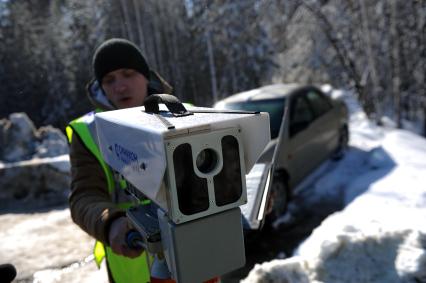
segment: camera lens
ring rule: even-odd
[[[209,173],[216,167],[218,159],[215,151],[211,149],[203,149],[198,155],[196,159],[196,165],[199,171],[205,174]]]

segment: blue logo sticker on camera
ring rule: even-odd
[[[126,165],[130,165],[133,169],[134,170],[139,171],[138,160],[138,158],[137,154],[130,150],[118,144],[114,144],[114,150],[117,157],[120,161]]]

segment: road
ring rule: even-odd
[[[93,240],[71,221],[68,207],[62,206],[53,208],[31,211],[3,211],[0,217],[0,256],[2,263],[13,263],[19,273],[15,282],[71,283],[84,282],[107,282],[106,270],[97,270],[91,254]],[[222,282],[236,282],[245,277],[255,264],[275,258],[291,254],[292,250],[307,236],[319,220],[311,218],[305,224],[286,228],[279,231],[265,231],[249,238],[250,241],[246,243],[246,252],[247,262],[246,266],[223,277]]]

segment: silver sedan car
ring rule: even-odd
[[[345,104],[341,101],[332,99],[323,93],[319,88],[312,86],[302,86],[294,84],[274,84],[232,95],[216,103],[214,108],[268,112],[270,119],[271,140],[257,163],[270,164],[272,179],[271,186],[265,189],[267,195],[265,199],[266,204],[261,212],[267,219],[272,221],[285,212],[287,203],[293,188],[296,186],[324,161],[329,158],[338,159],[342,157],[347,146],[349,137],[348,126],[348,111]],[[262,202],[254,200],[257,204]]]

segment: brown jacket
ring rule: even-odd
[[[73,133],[72,141],[70,147],[71,175],[72,179],[71,184],[71,192],[69,198],[69,202],[72,220],[89,234],[98,240],[104,243],[108,244],[108,237],[109,225],[117,218],[125,215],[125,211],[118,208],[112,201],[108,191],[106,177],[101,166],[94,155],[93,156],[83,143],[77,134]],[[171,93],[172,89],[157,73],[151,73],[150,83],[148,91],[149,94],[156,93]],[[96,107],[102,106],[103,110],[111,110],[111,105],[107,105],[103,101],[99,102],[93,93],[89,93],[89,98]]]
[[[106,178],[102,168],[97,160],[89,151],[85,146],[77,134],[73,133],[72,142],[70,146],[71,175],[72,179],[71,186],[71,193],[69,197],[69,202],[72,220],[89,234],[98,240],[104,243],[108,243],[108,236],[109,226],[112,220],[125,215],[125,212],[117,208],[109,196]]]

